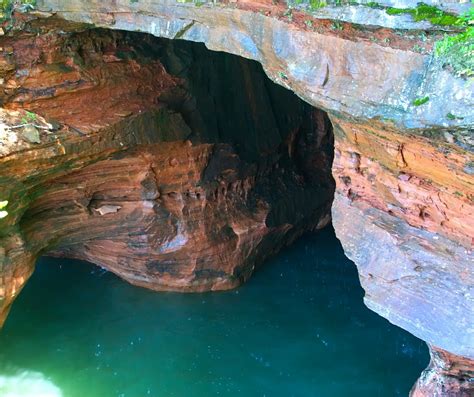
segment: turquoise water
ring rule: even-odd
[[[35,273],[16,302],[4,328],[0,333],[0,395],[20,397],[102,397],[115,396],[132,397],[151,396],[168,397],[247,396],[272,397],[405,396],[428,361],[428,352],[424,343],[368,310],[362,303],[363,294],[354,265],[346,258],[331,228],[316,234],[305,236],[261,267],[247,284],[234,291],[198,294],[156,293],[129,285],[115,276],[87,263],[71,260],[44,258],[40,260]]]

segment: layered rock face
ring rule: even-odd
[[[332,171],[338,185],[332,210],[334,225],[338,238],[342,241],[346,255],[357,264],[361,283],[366,293],[364,299],[367,306],[391,321],[431,344],[432,362],[412,391],[412,396],[471,396],[474,389],[472,381],[474,347],[473,338],[474,303],[472,299],[474,258],[472,253],[473,223],[474,216],[472,178],[469,169],[473,157],[470,153],[446,142],[434,142],[418,136],[407,136],[377,123],[371,125],[351,123],[333,118],[336,138],[335,158]]]
[[[2,142],[0,198],[9,200],[7,217],[2,220],[1,318],[3,322],[12,302],[33,270],[36,259],[41,253],[86,259],[114,272],[131,283],[157,290],[202,291],[233,288],[248,278],[258,263],[305,231],[323,227],[329,223],[334,184],[330,173],[333,151],[332,127],[326,114],[306,104],[290,92],[269,82],[258,64],[226,54],[211,54],[202,46],[186,43],[174,43],[139,34],[114,33],[65,24],[53,19],[47,22],[26,21],[21,33],[2,39],[2,47],[6,49],[1,60],[7,87],[2,98],[4,127],[13,138]],[[37,142],[33,142],[29,133],[32,127],[38,132]]]
[[[412,395],[472,395],[472,365],[474,341],[473,264],[474,219],[473,90],[466,79],[455,75],[441,60],[430,56],[435,42],[443,36],[445,28],[399,16],[387,16],[383,10],[353,5],[320,10],[310,15],[290,8],[280,1],[241,1],[202,5],[147,0],[131,1],[39,0],[39,9],[75,22],[128,31],[143,31],[162,37],[202,42],[210,49],[228,52],[259,61],[269,78],[295,92],[308,103],[327,112],[335,131],[335,157],[332,171],[337,185],[332,212],[333,224],[346,253],[358,267],[367,305],[384,317],[430,343],[434,361],[413,389]],[[330,162],[329,121],[319,111],[308,111],[316,129],[309,133],[304,121],[280,119],[280,115],[290,114],[300,120],[300,114],[285,102],[278,108],[274,99],[269,101],[276,121],[267,121],[268,109],[259,95],[272,89],[254,85],[258,78],[243,68],[220,68],[219,78],[245,76],[218,96],[224,100],[213,102],[217,81],[209,78],[217,66],[208,63],[201,69],[189,66],[193,56],[173,42],[156,53],[165,71],[155,77],[149,62],[140,62],[132,51],[100,49],[100,68],[134,65],[120,70],[130,83],[120,93],[106,84],[91,85],[86,98],[106,86],[96,101],[82,100],[90,106],[82,116],[64,99],[55,107],[44,101],[29,100],[21,104],[12,96],[6,101],[8,108],[29,108],[88,134],[85,138],[74,129],[68,131],[74,137],[49,146],[49,154],[36,162],[46,169],[14,189],[31,193],[16,215],[6,218],[12,228],[25,231],[9,234],[8,247],[22,247],[27,241],[46,240],[53,253],[91,259],[110,249],[124,254],[120,264],[103,255],[99,258],[105,266],[129,267],[128,281],[161,289],[160,283],[183,280],[198,289],[235,285],[235,279],[245,279],[250,272],[229,264],[241,263],[251,270],[253,258],[278,246],[301,231],[328,220],[319,209],[314,217],[306,214],[307,196],[322,197],[323,186],[331,186],[323,172]],[[210,227],[191,220],[210,218],[222,231],[217,247],[243,247],[223,259],[221,266],[193,264],[199,256],[185,250],[193,235],[205,247],[211,246]],[[106,222],[132,212],[127,200],[112,190],[113,168],[121,171],[117,186],[127,187],[138,212],[125,218],[141,219],[125,237],[121,228]],[[17,255],[16,263],[31,263],[20,267],[7,284],[15,292],[28,276],[38,249],[8,248],[9,256]],[[180,190],[166,177],[183,170],[181,153],[191,153],[193,174],[177,179],[186,185]],[[60,216],[51,203],[60,195],[76,198],[65,207],[71,218]],[[47,219],[56,219],[67,233],[58,237],[45,236]],[[99,234],[82,242],[86,232],[71,226],[71,219],[79,219]],[[165,224],[158,219],[170,219],[165,229],[148,228],[150,239],[141,240],[140,225]],[[68,169],[54,169],[51,153],[67,157],[73,150],[75,159],[61,161]],[[99,223],[113,231],[114,239],[101,236]],[[166,271],[169,258],[175,258],[176,277]],[[170,252],[159,252],[150,240],[173,243],[160,245]],[[159,202],[166,215],[151,209],[149,201]],[[10,175],[20,175],[17,156],[11,167]],[[8,89],[15,89],[24,72],[17,73]],[[103,113],[94,112],[98,102],[110,104]],[[163,158],[163,140],[175,160]],[[248,94],[235,105],[228,102],[241,92]],[[387,5],[414,7],[415,3],[407,0]],[[107,92],[116,92],[120,100],[104,100]],[[465,4],[453,2],[448,7],[460,11]],[[53,80],[64,82],[64,76],[50,72]],[[198,194],[212,212],[199,207]],[[146,269],[139,278],[133,264]],[[132,249],[124,241],[132,241],[136,255],[128,256]],[[212,168],[213,182],[204,177]],[[284,237],[284,225],[294,225]],[[76,68],[77,61],[61,62]],[[34,40],[52,40],[46,34]],[[236,125],[252,116],[253,122]],[[147,259],[154,258],[154,265],[147,267]],[[44,180],[52,181],[40,192]],[[186,266],[181,253],[191,260]],[[184,84],[171,76],[184,77]],[[18,70],[29,70],[27,62]],[[36,225],[25,220],[38,218]],[[282,183],[275,175],[285,175]]]
[[[411,397],[423,397],[427,396],[438,397],[467,397],[472,396],[473,387],[472,382],[474,375],[474,361],[466,358],[461,358],[443,350],[430,347],[431,362],[429,366],[422,374],[413,388],[411,392]]]
[[[469,220],[474,218],[472,178],[467,168],[472,158],[469,153],[447,142],[433,142],[421,137],[407,136],[377,123],[371,125],[350,123],[332,118],[337,136],[333,172],[337,182],[337,192],[333,208],[334,223],[338,236],[345,244],[346,254],[357,263],[361,282],[366,292],[365,301],[367,305],[387,318],[421,338],[468,357],[473,355],[472,321],[474,317],[472,295],[474,258],[470,249],[474,230],[474,224]]]

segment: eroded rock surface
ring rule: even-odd
[[[473,379],[474,377],[474,361],[469,359],[457,356],[436,347],[430,346],[431,361],[429,367],[424,371],[411,391],[411,397],[469,397],[473,395],[474,391]]]
[[[269,82],[258,64],[226,54],[209,54],[203,47],[185,43],[175,43],[137,34],[92,30],[79,26],[65,26],[53,19],[47,23],[29,22],[18,35],[3,38],[1,46],[13,49],[3,54],[4,76],[10,87],[2,95],[4,126],[11,134],[22,123],[38,126],[40,143],[32,142],[18,134],[16,140],[2,142],[0,197],[8,200],[8,216],[2,220],[1,317],[3,321],[12,302],[31,273],[38,255],[47,254],[83,258],[107,268],[133,284],[159,290],[200,291],[233,288],[248,278],[258,263],[305,231],[322,227],[329,223],[334,184],[330,174],[333,140],[332,129],[326,114],[306,104],[290,92]]]
[[[472,160],[472,154],[452,144],[431,141],[425,138],[403,135],[386,126],[351,123],[333,118],[336,137],[335,159],[332,171],[338,185],[333,210],[333,223],[347,255],[357,264],[362,285],[366,292],[365,301],[368,306],[388,319],[426,341],[461,356],[474,357],[474,332],[473,328],[474,308],[474,257],[471,250],[474,230],[473,184],[473,177],[464,169]]]
[[[38,0],[40,10],[53,12],[69,20],[90,23],[108,28],[147,32],[159,37],[204,42],[209,49],[228,52],[259,61],[270,78],[293,91],[310,104],[327,111],[347,114],[364,119],[393,120],[399,129],[411,129],[413,133],[424,133],[419,129],[435,127],[453,130],[471,127],[474,122],[473,111],[474,95],[464,79],[455,77],[430,55],[433,45],[444,34],[444,30],[422,31],[413,28],[403,16],[399,17],[398,31],[368,24],[358,25],[313,17],[308,14],[289,9],[285,1],[255,0],[204,2],[197,6],[192,2],[145,0],[134,2],[127,0]],[[427,96],[431,98],[425,107],[414,106],[413,100]],[[451,111],[463,118],[450,119],[445,116]]]

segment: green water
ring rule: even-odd
[[[274,397],[405,396],[428,361],[427,349],[424,343],[368,310],[362,303],[363,294],[354,265],[346,258],[331,229],[304,237],[260,268],[247,284],[234,291],[198,294],[156,293],[128,285],[115,276],[87,263],[71,260],[44,258],[40,260],[35,273],[16,302],[4,328],[0,333],[0,397],[102,397],[115,396],[132,397],[151,396],[168,397],[247,396]]]

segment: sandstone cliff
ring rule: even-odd
[[[469,80],[432,55],[433,47],[451,28],[405,15],[387,15],[385,2],[377,8],[354,4],[311,11],[291,8],[284,2],[243,1],[215,4],[176,3],[146,0],[84,1],[39,0],[40,14],[19,17],[21,29],[2,38],[3,116],[8,142],[1,146],[0,200],[8,200],[8,216],[2,219],[0,292],[3,316],[32,271],[36,257],[43,253],[83,258],[110,269],[132,283],[155,289],[194,291],[234,287],[247,278],[260,260],[304,231],[327,225],[334,187],[329,168],[337,185],[332,210],[333,225],[347,255],[357,264],[368,307],[429,343],[433,362],[414,387],[413,396],[471,395],[474,352],[473,247],[474,236],[473,93]],[[206,43],[206,47],[258,61],[264,68],[243,59],[210,53],[182,40]],[[297,94],[305,102],[266,81],[264,74]],[[21,132],[14,128],[23,120],[38,127]],[[461,12],[465,4],[452,2],[446,11]],[[154,39],[149,34],[174,40]],[[406,0],[405,7],[417,6]]]

